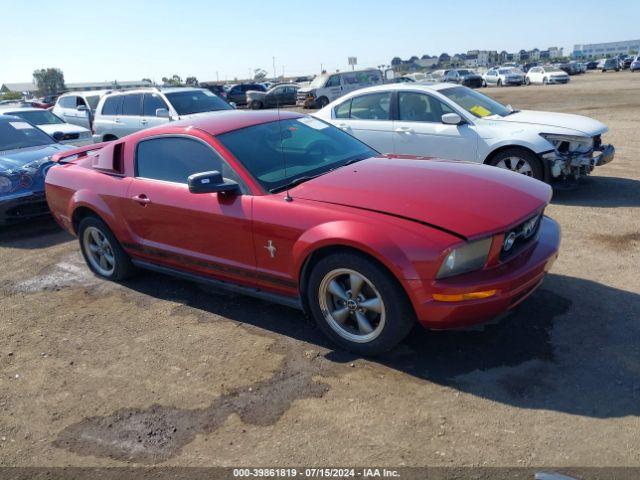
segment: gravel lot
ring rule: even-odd
[[[241,296],[231,296],[158,274],[145,273],[121,285],[98,280],[83,264],[76,241],[49,221],[0,230],[0,466],[220,465],[225,466],[463,465],[474,466],[640,466],[640,179],[637,156],[640,152],[640,74],[622,73],[592,73],[572,78],[571,85],[495,88],[483,91],[515,107],[585,114],[607,123],[612,131],[604,139],[617,147],[617,158],[572,191],[557,191],[547,213],[560,222],[563,230],[562,254],[540,290],[502,322],[477,331],[428,333],[417,329],[406,343],[382,359],[365,360],[334,351],[311,322],[295,311]]]

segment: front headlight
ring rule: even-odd
[[[12,183],[11,179],[5,176],[1,175],[0,176],[0,194],[4,194],[10,192],[12,188]]]
[[[454,249],[446,256],[438,272],[436,278],[440,279],[480,269],[485,265],[492,242],[492,237],[475,241]]]
[[[539,135],[553,145],[555,150],[560,154],[579,153],[587,153],[593,149],[593,139],[590,137],[542,133]]]

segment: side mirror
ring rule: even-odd
[[[506,107],[509,112],[513,112],[514,110],[512,106],[510,105],[512,104],[508,104],[507,106],[506,104]]]
[[[233,109],[237,109],[237,104],[234,102],[229,102],[229,104]]]
[[[170,118],[170,114],[168,109],[164,108],[157,108],[155,112],[156,117],[163,118]]]
[[[230,181],[225,181],[222,175],[219,171],[211,171],[209,172],[205,172],[193,174],[188,177],[188,183],[189,191],[194,194],[213,193],[229,193],[239,191],[239,186],[236,182]]]
[[[57,131],[52,134],[52,138],[58,142],[59,142],[63,139],[64,135],[64,133],[59,131]]]
[[[86,105],[80,105],[76,107],[77,111],[84,112],[82,111],[87,111],[88,109]]]
[[[443,124],[452,125],[459,125],[464,122],[463,121],[463,120],[459,114],[453,113],[442,114],[441,120]]]

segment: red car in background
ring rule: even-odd
[[[416,321],[431,329],[457,328],[484,322],[513,308],[537,288],[558,254],[560,227],[543,213],[552,195],[549,185],[509,171],[476,164],[409,157],[385,157],[344,132],[317,119],[292,113],[228,111],[202,118],[144,130],[111,143],[90,146],[57,155],[46,179],[46,197],[57,222],[79,237],[81,250],[92,272],[107,279],[120,281],[141,267],[215,285],[299,308],[313,315],[321,329],[338,345],[361,354],[376,354],[392,348],[404,338]]]

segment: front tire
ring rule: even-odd
[[[503,85],[502,81],[501,80],[500,78],[497,83],[497,84],[498,87],[502,87]]]
[[[261,101],[252,101],[250,105],[249,104],[250,109],[254,110],[258,110],[263,108],[263,105]]]
[[[132,275],[134,268],[129,257],[124,251],[111,231],[105,223],[100,219],[94,216],[89,216],[81,220],[78,229],[78,236],[82,253],[85,260],[90,269],[97,275],[103,278],[114,281],[120,281]]]
[[[327,97],[320,97],[317,101],[318,108],[321,109],[323,108],[330,103]]]
[[[309,278],[307,296],[311,312],[321,330],[339,347],[361,355],[376,355],[390,350],[402,341],[415,323],[415,313],[403,289],[392,275],[376,262],[358,253],[343,252],[322,258],[313,268]]]
[[[525,85],[529,86],[531,83],[530,79],[528,78],[529,77],[525,78]]]
[[[515,147],[503,150],[493,157],[489,163],[490,165],[505,169],[531,177],[544,182],[544,171],[543,166],[539,158],[531,152],[522,148]]]

